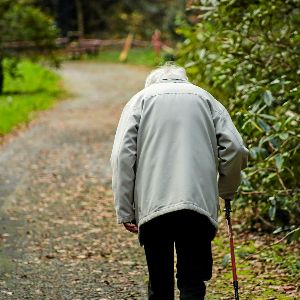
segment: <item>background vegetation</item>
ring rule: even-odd
[[[129,51],[128,56],[125,63],[139,65],[143,65],[151,67],[153,67],[158,64],[162,61],[162,58],[158,57],[155,53],[152,48],[134,48]],[[110,62],[119,63],[120,61],[119,57],[120,55],[120,50],[118,50],[107,49],[99,52],[96,57],[91,57],[91,59],[101,62]]]
[[[288,0],[283,2],[279,0],[261,1],[223,0],[225,1],[194,1],[189,10],[189,22],[177,30],[185,39],[179,50],[179,60],[187,69],[190,76],[195,83],[206,85],[214,95],[226,105],[247,146],[250,150],[250,159],[249,166],[243,174],[243,180],[237,201],[238,207],[246,210],[245,216],[252,228],[280,231],[294,229],[294,238],[299,237],[300,212],[299,188],[300,168],[300,158],[299,101],[300,91],[299,87],[300,39],[299,27],[300,23],[300,2],[296,0]]]
[[[36,60],[41,55],[48,60],[53,62],[56,60],[50,51],[55,48],[55,40],[58,36],[58,31],[52,19],[46,14],[42,13],[40,9],[32,5],[31,6],[31,1],[26,1],[18,0],[14,1],[6,0],[0,0],[0,95],[3,91],[5,76],[3,63],[5,58],[10,58],[10,63],[5,67],[10,69],[8,71],[12,77],[15,73],[19,59],[25,56],[33,58]],[[26,50],[22,49],[22,46],[14,47],[14,45],[24,42],[27,43]]]
[[[9,74],[11,60],[7,59],[4,62],[4,67],[6,78],[4,89],[4,93],[0,97],[0,136],[9,132],[21,123],[25,123],[32,119],[33,112],[51,107],[54,103],[56,98],[61,94],[60,77],[52,71],[35,63],[25,60],[21,61],[16,67],[14,77]]]
[[[44,11],[53,16],[64,37],[75,31],[84,36],[110,39],[113,38],[123,38],[127,36],[129,32],[134,33],[136,39],[150,39],[155,29],[160,29],[165,37],[169,39],[174,38],[175,34],[175,29],[179,21],[185,16],[185,0],[166,0],[162,1],[156,0],[145,0],[141,1],[123,0],[91,0],[87,1],[79,0],[70,1],[58,0],[37,0],[33,2]]]
[[[28,57],[32,61],[36,61],[40,60],[54,62],[56,61],[53,52],[56,47],[55,41],[58,36],[58,30],[55,25],[54,20],[32,4],[32,1],[22,0],[13,1],[5,0],[0,0],[0,109],[0,136],[9,132],[21,123],[27,122],[31,119],[33,111],[45,109],[52,105],[59,92],[59,77],[51,71],[35,63],[28,61]]]

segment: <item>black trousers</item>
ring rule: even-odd
[[[149,273],[148,296],[148,300],[174,300],[174,244],[176,250],[177,260],[176,271],[177,285],[180,292],[180,300],[200,300],[204,299],[206,288],[204,281],[211,279],[213,262],[211,248],[211,242],[215,234],[215,228],[211,223],[207,217],[191,210],[180,210],[157,217],[140,226],[140,240],[144,247]]]

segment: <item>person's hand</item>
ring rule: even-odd
[[[133,233],[138,233],[138,226],[135,224],[131,222],[126,222],[128,223],[123,223],[123,224],[126,229],[127,230]]]

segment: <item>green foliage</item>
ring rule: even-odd
[[[3,60],[6,57],[14,58],[15,63],[10,64],[9,74],[14,75],[18,58],[25,56],[35,59],[42,54],[46,54],[48,60],[56,64],[57,62],[51,51],[55,48],[55,40],[58,34],[58,32],[52,19],[43,13],[37,8],[32,5],[30,1],[22,0],[13,1],[5,0],[0,0],[0,93],[2,92],[4,83]],[[21,46],[20,43],[24,42]]]
[[[19,124],[28,122],[32,116],[32,111],[35,111],[45,109],[51,106],[60,93],[61,89],[59,82],[59,76],[47,69],[39,65],[26,60],[19,63],[16,70],[17,76],[12,77],[8,72],[8,67],[10,63],[10,60],[6,59],[4,65],[6,76],[4,91],[4,95],[0,95],[0,136],[9,132]]]
[[[82,0],[70,1],[44,0],[35,0],[35,3],[42,9],[55,16],[62,33],[65,37],[71,31],[82,31],[85,36],[95,36],[108,39],[115,38],[123,38],[127,36],[129,32],[133,33],[137,39],[150,39],[155,29],[161,30],[165,39],[174,38],[174,31],[177,20],[184,17],[185,0],[144,0],[140,1],[124,0],[92,0],[86,1]]]
[[[229,0],[221,1],[196,1],[191,11],[198,20],[197,24],[185,24],[177,31],[186,38],[178,50],[179,62],[185,65],[192,80],[197,84],[204,83],[205,87],[209,86],[212,93],[226,105],[237,127],[243,136],[250,153],[249,165],[244,173],[237,203],[240,208],[252,207],[252,213],[247,217],[255,227],[259,222],[269,230],[277,226],[282,230],[299,226],[300,218],[299,188],[300,164],[299,96],[300,38],[299,28],[300,24],[300,2],[296,0],[288,0],[283,3],[281,0],[261,0],[257,1]]]
[[[23,41],[29,41],[33,42],[38,46],[43,47],[48,46],[46,47],[54,46],[54,42],[58,32],[52,19],[43,13],[37,8],[31,5],[29,1],[18,1],[0,0],[0,52],[3,57],[3,52],[7,55],[15,56],[15,53],[9,51],[9,49],[5,48],[3,44],[8,42]]]

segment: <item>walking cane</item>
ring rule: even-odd
[[[230,238],[230,246],[231,260],[232,270],[233,280],[233,284],[234,290],[235,300],[239,300],[238,289],[238,282],[236,270],[235,257],[234,247],[233,234],[232,230],[230,214],[231,210],[231,200],[225,199],[225,216],[227,221],[229,238]]]

